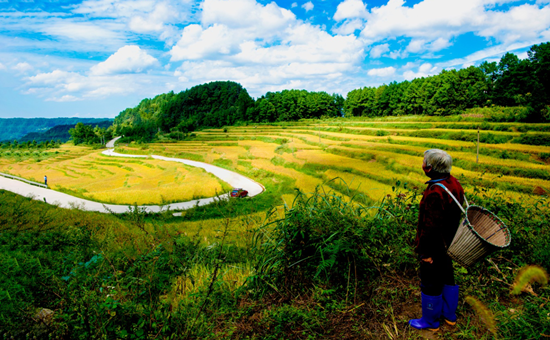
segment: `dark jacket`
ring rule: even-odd
[[[424,192],[419,209],[419,218],[415,242],[416,252],[423,258],[436,257],[444,255],[448,246],[450,246],[462,217],[462,212],[456,203],[444,189],[434,183],[442,183],[463,205],[464,199],[464,192],[462,187],[457,179],[450,175],[446,179],[433,180],[426,182],[428,186]]]

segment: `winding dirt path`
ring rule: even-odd
[[[49,189],[39,187],[28,184],[21,181],[10,179],[0,176],[0,189],[7,190],[26,197],[32,197],[37,200],[44,200],[48,203],[57,205],[64,208],[77,208],[88,211],[123,213],[129,210],[130,205],[122,205],[106,204],[92,201],[76,197]],[[150,157],[156,159],[167,161],[178,162],[195,167],[201,168],[219,178],[233,187],[243,188],[249,192],[249,196],[256,196],[264,191],[264,187],[258,183],[246,177],[234,172],[209,164],[190,160],[153,155],[127,155],[114,152],[114,143],[121,137],[117,137],[107,143],[108,150],[103,151],[102,154],[115,157],[146,158]],[[163,206],[155,205],[139,206],[149,212],[158,212],[169,209],[172,210],[183,210],[191,208],[197,205],[200,206],[210,204],[219,198],[216,197],[207,198],[183,202],[168,204]],[[229,194],[223,194],[220,198],[227,198]]]

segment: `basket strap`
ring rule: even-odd
[[[466,212],[460,203],[457,199],[450,191],[447,187],[440,183],[437,183],[433,184],[442,187],[453,199],[459,207],[464,214]],[[466,201],[465,197],[464,198]]]

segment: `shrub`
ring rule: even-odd
[[[281,291],[290,291],[303,289],[320,284],[343,291],[357,288],[360,282],[368,282],[389,268],[395,270],[408,271],[414,269],[415,261],[410,244],[415,228],[409,223],[415,220],[412,216],[415,210],[411,208],[416,196],[395,191],[395,197],[382,202],[379,207],[367,207],[351,202],[345,202],[342,197],[331,193],[322,193],[317,191],[310,198],[300,193],[296,198],[293,207],[286,211],[284,219],[265,225],[256,235],[257,248],[262,250],[256,269],[258,274],[250,280],[250,284],[261,290],[279,287]],[[378,211],[375,216],[370,215],[371,208]],[[397,219],[403,223],[396,223]]]
[[[520,137],[514,138],[511,142],[515,143],[531,145],[539,145],[550,146],[550,135],[534,134],[522,134]]]

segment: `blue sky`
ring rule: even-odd
[[[524,59],[530,46],[550,40],[550,0],[515,1],[511,0],[376,0],[372,1],[350,0],[339,1],[193,0],[0,0],[0,118],[19,117],[113,117],[126,108],[135,106],[143,99],[170,91],[178,92],[202,83],[218,80],[231,80],[241,83],[253,97],[285,89],[302,89],[346,95],[352,89],[436,74],[443,69],[460,68],[478,64],[485,60],[498,61],[505,52],[514,52]]]

